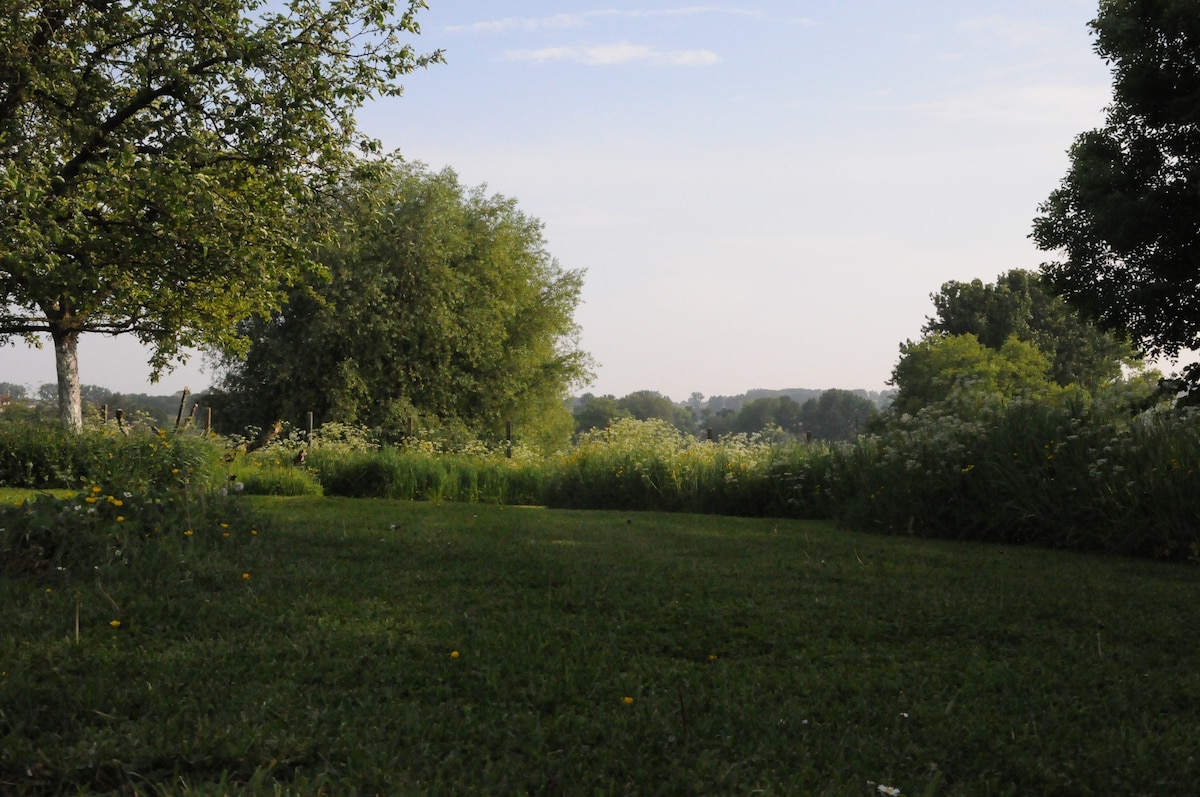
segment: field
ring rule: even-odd
[[[207,540],[176,535],[137,550],[144,560],[111,558],[92,572],[48,572],[0,581],[5,620],[0,638],[0,792],[7,794],[764,794],[879,795],[883,786],[905,795],[1187,794],[1200,782],[1200,645],[1200,586],[1193,566],[995,546],[854,534],[824,522],[326,498],[242,498],[254,511]]]

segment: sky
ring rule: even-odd
[[[1088,23],[1096,14],[1096,0],[735,0],[715,4],[681,0],[430,0],[414,45],[421,50],[444,49],[446,62],[407,76],[404,96],[375,102],[358,113],[360,127],[409,160],[456,170],[462,183],[516,199],[523,212],[542,220],[549,250],[564,268],[584,270],[579,345],[597,361],[595,381],[575,391],[620,395],[648,388],[682,401],[692,393],[732,395],[756,388],[885,389],[902,342],[916,338],[932,307],[929,296],[948,280],[991,280],[1013,268],[1035,269],[1053,255],[1038,251],[1028,236],[1039,205],[1062,180],[1074,136],[1102,124],[1112,73],[1093,50]],[[214,379],[199,355],[153,386],[148,381],[147,354],[132,341],[90,336],[79,342],[81,381],[124,392],[198,391]],[[54,379],[52,350],[29,350],[21,342],[0,349],[0,380],[38,386]]]

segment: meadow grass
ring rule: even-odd
[[[844,532],[822,522],[348,499],[243,498],[261,517],[227,539],[170,537],[144,561],[114,561],[70,581],[51,573],[0,580],[5,612],[0,649],[0,793],[269,794],[764,794],[877,795],[880,784],[909,795],[1090,794],[1186,794],[1200,781],[1200,652],[1196,570],[1179,565]]]

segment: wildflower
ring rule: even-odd
[[[710,661],[714,661],[718,658],[716,654],[710,654],[708,658],[709,658]]]
[[[189,537],[194,535],[192,534],[194,533],[192,529],[189,529],[185,530],[184,535]]]
[[[632,705],[634,702],[634,698],[630,696],[626,696],[622,698],[622,703],[625,705]]]
[[[900,797],[901,793],[899,788],[886,786],[881,784],[877,787],[877,791],[882,794],[891,797]]]
[[[97,502],[97,498],[93,496],[89,496],[84,499],[86,503],[90,504],[94,504]]]
[[[45,593],[48,594],[52,593],[52,588],[46,588]]]
[[[233,488],[235,492],[242,492],[244,489],[244,482],[238,481],[233,483]]]
[[[230,527],[228,523],[221,523],[219,524],[222,529],[226,529]]]
[[[451,659],[455,659],[459,658],[460,654],[458,650],[454,650],[450,652],[450,657]]]
[[[222,533],[222,537],[226,539],[227,539],[231,536],[229,531],[228,533],[228,531]]]
[[[251,536],[257,536],[258,533],[257,530],[253,529],[250,531]]]
[[[118,522],[122,522],[125,520],[124,516],[117,516],[116,521]]]
[[[969,473],[974,470],[975,466],[973,464],[969,464],[961,469],[963,474]]]
[[[172,468],[171,473],[173,475],[178,475],[181,471],[177,468]]]
[[[101,492],[101,488],[98,486],[92,486],[90,491],[94,494],[97,494]]]
[[[110,626],[114,628],[119,628],[121,624],[121,621],[115,619],[111,621],[110,622]]]
[[[132,492],[126,491],[124,492],[123,493],[123,497],[126,498],[132,498],[133,496]]]
[[[242,579],[244,580],[248,580],[250,579],[250,575],[247,571],[242,574]]]

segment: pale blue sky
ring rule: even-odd
[[[405,97],[375,104],[359,115],[363,128],[411,160],[455,168],[463,182],[516,198],[524,211],[543,220],[550,250],[564,267],[585,269],[580,343],[600,364],[591,392],[620,394],[650,388],[682,400],[695,390],[709,395],[788,387],[882,389],[904,339],[915,337],[931,307],[928,296],[947,280],[991,279],[1012,267],[1034,268],[1045,258],[1027,238],[1037,206],[1060,181],[1073,136],[1100,123],[1110,84],[1108,69],[1093,52],[1086,23],[1096,14],[1096,0],[911,0],[905,3],[820,0],[735,0],[730,3],[430,0],[418,47],[445,49],[447,63],[408,77]],[[208,383],[195,361],[150,389],[137,347],[85,337],[80,346],[82,381],[128,391],[164,392]],[[26,354],[22,345],[0,349],[0,380],[36,384],[54,378],[50,351]]]

